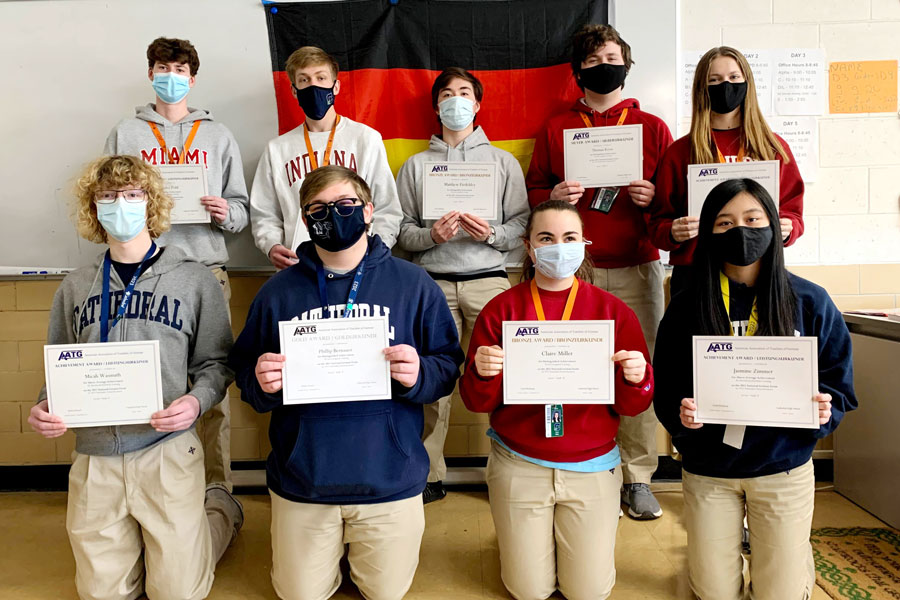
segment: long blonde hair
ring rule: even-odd
[[[758,103],[753,75],[749,64],[741,52],[731,47],[723,46],[710,49],[699,61],[695,73],[692,88],[692,117],[690,130],[691,154],[691,162],[695,164],[713,163],[717,161],[710,119],[711,108],[708,90],[708,79],[712,60],[722,56],[733,58],[738,64],[747,84],[746,96],[742,106],[741,123],[741,142],[747,156],[757,160],[774,160],[778,154],[785,164],[790,162],[789,156],[765,120]]]

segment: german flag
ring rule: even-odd
[[[291,83],[284,69],[287,58],[299,47],[309,45],[320,47],[339,61],[341,88],[334,103],[338,113],[377,129],[385,141],[389,161],[394,174],[408,157],[427,148],[430,136],[441,131],[432,107],[430,92],[433,81],[441,69],[452,66],[465,67],[483,82],[485,92],[476,121],[495,145],[514,154],[526,171],[537,133],[549,116],[566,109],[581,93],[573,79],[569,62],[572,35],[585,23],[608,23],[608,0],[353,0],[338,2],[265,2],[280,134],[300,125],[305,117],[291,93]]]

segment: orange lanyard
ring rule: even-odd
[[[330,163],[330,157],[334,138],[337,126],[341,119],[340,115],[336,115],[335,123],[334,124],[329,135],[323,158],[323,166],[328,166]],[[312,171],[318,168],[318,162],[314,153],[306,124],[304,121],[303,128],[304,136]]]
[[[178,164],[184,164],[186,159],[187,154],[192,144],[197,131],[200,125],[201,121],[195,121],[189,133],[178,159]],[[165,164],[169,164],[169,158],[167,146],[164,138],[155,123],[147,122],[153,132],[162,150],[163,157],[163,161]]]
[[[569,321],[574,307],[575,300],[579,286],[578,279],[574,279],[568,296],[561,321]],[[539,321],[544,321],[546,320],[539,294],[538,287],[535,280],[532,278],[530,286],[532,298],[536,313]]]
[[[717,157],[718,163],[725,163],[726,161],[719,147],[718,143],[716,143]],[[742,144],[738,152],[736,160],[738,162],[743,162],[745,157],[745,152]],[[715,137],[712,138],[715,144]]]
[[[621,126],[624,122],[628,113],[629,108],[625,108],[621,114],[615,126]],[[585,113],[579,111],[579,114],[587,127],[593,127],[594,125]]]

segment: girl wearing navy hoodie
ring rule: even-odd
[[[741,541],[746,510],[753,559],[750,564],[750,584],[753,599],[801,600],[810,597],[815,578],[809,537],[814,504],[814,475],[811,457],[816,441],[832,433],[846,412],[858,406],[853,390],[850,335],[841,315],[823,288],[785,271],[779,211],[765,189],[749,178],[723,181],[710,192],[701,212],[693,276],[687,288],[674,296],[661,323],[653,362],[658,386],[653,404],[660,422],[666,427],[683,457],[683,483],[690,587],[701,600],[736,600],[743,597]],[[817,336],[820,393],[809,401],[818,403],[820,427],[816,430],[768,427],[740,427],[699,423],[695,417],[696,403],[693,398],[692,335]]]
[[[246,323],[230,357],[243,398],[259,412],[272,412],[269,433],[272,449],[267,461],[267,481],[272,501],[273,586],[281,599],[324,599],[330,597],[342,583],[339,562],[348,543],[351,576],[367,600],[400,599],[409,589],[416,569],[424,524],[422,498],[430,463],[421,439],[424,405],[452,392],[463,357],[455,326],[441,290],[422,268],[393,257],[379,236],[365,235],[374,215],[370,190],[361,177],[342,166],[324,166],[308,175],[300,188],[301,214],[312,239],[297,247],[298,263],[276,274],[264,285],[252,303]],[[388,315],[391,346],[383,351],[391,364],[392,394],[388,399],[360,402],[282,405],[282,371],[285,359],[279,352],[278,321],[366,316]]]
[[[621,416],[635,416],[650,407],[653,391],[653,378],[644,337],[636,315],[622,300],[590,284],[593,268],[583,235],[583,226],[577,207],[565,201],[551,200],[536,206],[529,219],[524,236],[527,253],[522,283],[490,300],[476,321],[459,390],[464,403],[472,411],[490,413],[492,447],[487,473],[491,510],[498,538],[502,581],[515,599],[547,599],[558,588],[570,600],[608,598],[615,581],[614,550],[622,479],[619,450],[615,440]],[[553,320],[615,320],[615,403],[611,405],[563,405],[563,436],[546,437],[544,405],[503,405],[503,376],[502,322],[514,320]]]

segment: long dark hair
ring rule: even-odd
[[[559,200],[550,200],[536,206],[530,214],[526,224],[523,236],[523,240],[530,242],[530,236],[532,232],[534,217],[538,214],[550,210],[555,210],[561,212],[571,212],[576,215],[583,229],[583,222],[577,208],[573,205],[565,201]],[[585,246],[585,258],[575,274],[577,278],[593,284],[593,263]],[[522,273],[520,279],[522,282],[530,280],[534,278],[534,264],[530,254],[526,253]]]
[[[740,193],[747,193],[754,197],[766,213],[773,236],[772,244],[762,257],[760,271],[756,286],[759,323],[757,335],[790,336],[794,334],[795,313],[797,302],[785,268],[781,229],[777,208],[767,191],[753,179],[732,179],[720,183],[709,193],[701,211],[697,245],[693,260],[694,272],[690,287],[696,301],[696,331],[706,335],[730,335],[730,326],[721,291],[719,274],[723,265],[722,257],[716,255],[713,245],[713,230],[716,218],[723,207]]]

